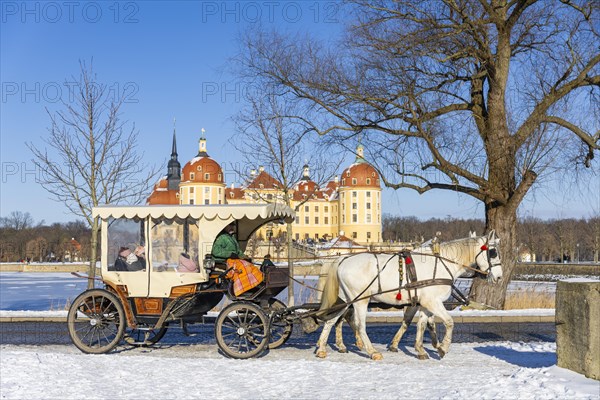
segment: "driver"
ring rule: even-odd
[[[236,238],[235,239],[236,227],[235,220],[226,226],[217,237],[213,244],[211,254],[217,263],[225,263],[227,259],[248,259],[240,248]]]

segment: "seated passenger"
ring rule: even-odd
[[[117,260],[115,260],[115,271],[139,271],[145,269],[145,259],[142,258],[143,262],[139,260],[138,256],[127,247],[120,247],[119,254]]]
[[[189,255],[185,253],[181,253],[179,257],[179,261],[177,269],[177,272],[183,273],[190,272],[199,272],[198,266],[196,264],[190,257]]]

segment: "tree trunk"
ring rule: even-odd
[[[288,297],[288,307],[292,307],[295,305],[294,298],[294,282],[293,278],[294,276],[294,272],[292,256],[292,224],[288,222],[286,230],[287,234],[286,236],[287,238],[287,255],[289,271]]]
[[[91,229],[90,250],[90,259],[88,271],[88,289],[94,288],[94,284],[95,280],[92,278],[95,278],[96,272],[97,249],[98,247],[98,230],[99,221],[96,216],[93,221]]]
[[[500,239],[500,254],[502,265],[503,275],[501,280],[496,283],[488,283],[486,279],[475,278],[472,287],[470,296],[474,301],[482,303],[498,309],[503,309],[506,295],[507,287],[516,265],[516,239],[517,217],[515,208],[508,206],[498,206],[494,207],[488,206],[486,209],[486,230],[489,231],[495,229],[497,235]]]

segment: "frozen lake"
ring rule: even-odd
[[[68,273],[41,273],[1,272],[0,277],[0,310],[11,311],[27,310],[32,311],[65,310],[67,305],[78,295],[86,289],[87,279],[78,278]],[[295,284],[295,292],[296,304],[316,302],[316,292],[309,288],[317,286],[317,277],[303,277],[295,277],[299,280],[304,282],[306,286]],[[508,291],[526,290],[554,292],[556,288],[556,282],[513,281],[509,284]],[[467,292],[471,283],[471,279],[458,279],[457,286],[463,291]],[[286,301],[287,296],[287,290],[276,297]]]

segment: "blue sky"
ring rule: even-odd
[[[235,84],[229,68],[238,48],[238,36],[249,24],[260,23],[266,27],[311,33],[316,36],[332,37],[342,29],[343,13],[335,2],[315,2],[221,2],[40,2],[2,1],[1,6],[0,41],[0,76],[2,85],[0,127],[2,177],[0,195],[0,215],[4,216],[13,211],[30,212],[36,221],[63,222],[75,219],[62,204],[50,200],[49,195],[36,181],[36,173],[25,141],[40,145],[50,123],[45,108],[53,111],[60,108],[59,97],[68,100],[69,88],[63,83],[78,72],[80,60],[92,60],[100,81],[115,89],[126,90],[129,100],[122,109],[125,118],[135,124],[140,133],[140,148],[151,163],[165,163],[169,154],[174,117],[176,118],[179,156],[182,165],[197,153],[197,143],[201,128],[206,129],[209,154],[223,165],[242,159],[227,142],[235,130],[231,118],[243,104],[242,88]],[[454,193],[435,191],[420,196],[409,190],[384,190],[382,212],[395,215],[413,215],[421,218],[446,217],[483,218],[483,206],[471,199]],[[520,210],[520,214],[543,218],[586,217],[600,213],[600,183],[590,182],[591,191],[565,194],[563,188],[539,190],[529,195]],[[354,156],[347,156],[348,164]]]

